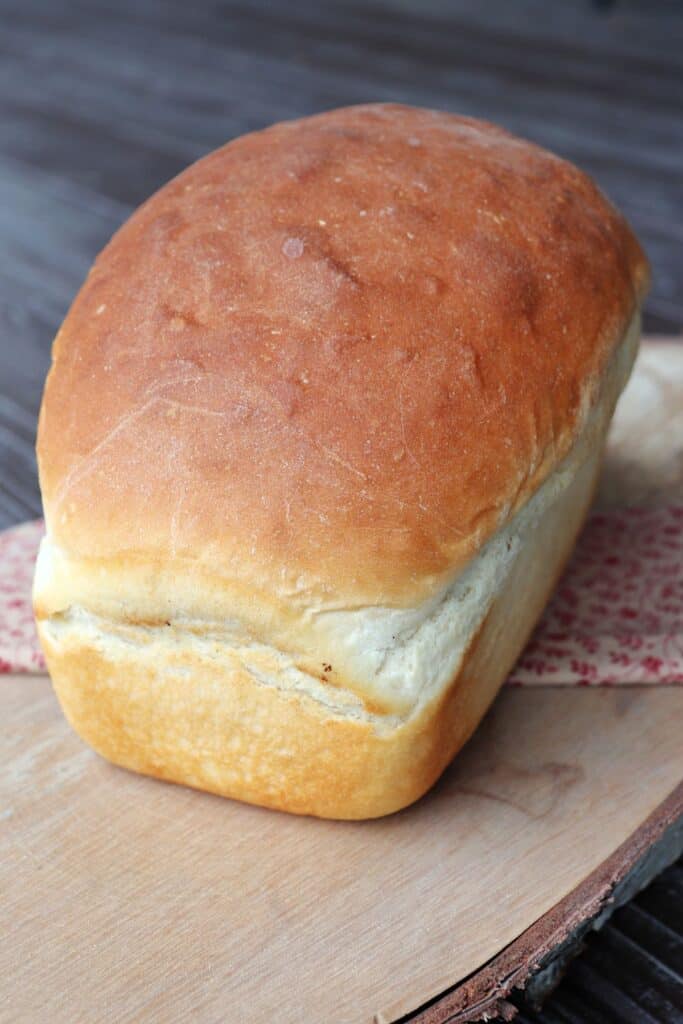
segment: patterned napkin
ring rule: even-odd
[[[683,506],[623,507],[594,513],[587,522],[569,566],[542,619],[507,682],[513,685],[559,685],[666,684],[683,683]],[[31,605],[31,586],[34,563],[44,524],[36,520],[0,533],[0,673],[44,673],[46,668],[36,638]]]

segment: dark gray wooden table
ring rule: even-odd
[[[654,268],[654,287],[646,309],[647,331],[678,335],[683,325],[683,3],[671,0],[604,2],[529,0],[290,0],[222,0],[0,0],[0,528],[40,513],[33,449],[36,419],[52,337],[97,251],[136,205],[188,163],[237,134],[286,118],[367,100],[396,100],[440,107],[492,119],[567,156],[591,173],[631,220],[645,244]],[[611,1023],[683,1021],[683,867],[675,866],[595,936],[539,1016],[525,1009],[523,1021]]]

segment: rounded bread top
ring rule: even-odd
[[[189,167],[137,210],[99,256],[57,336],[40,418],[38,456],[49,536],[73,558],[193,567],[288,600],[294,593],[337,607],[416,603],[450,577],[521,507],[568,452],[600,390],[607,366],[647,286],[647,262],[626,222],[585,175],[568,163],[486,122],[392,104],[340,109],[241,137]]]

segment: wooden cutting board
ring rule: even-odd
[[[414,806],[388,819],[365,823],[335,823],[290,817],[156,782],[111,767],[82,745],[65,724],[45,677],[0,679],[0,900],[4,924],[0,955],[0,1022],[179,1022],[380,1024],[404,1017],[431,1022],[468,1019],[500,1007],[511,978],[520,983],[584,922],[599,913],[615,884],[625,885],[634,867],[659,847],[660,863],[675,856],[675,823],[681,812],[683,688],[509,689],[502,693],[477,734],[431,794]],[[663,344],[646,348],[616,424],[601,501],[667,501],[683,491],[683,349]]]

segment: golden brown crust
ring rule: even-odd
[[[137,211],[99,257],[58,336],[40,419],[38,456],[48,528],[54,541],[78,560],[142,559],[150,568],[195,562],[216,575],[286,598],[294,591],[346,603],[414,603],[455,572],[528,497],[568,451],[580,426],[580,407],[592,394],[647,284],[645,257],[625,222],[584,175],[567,163],[488,124],[435,112],[380,104],[337,111],[240,138],[189,168]]]
[[[521,554],[472,643],[461,670],[448,688],[419,712],[393,729],[377,728],[373,722],[340,717],[305,696],[258,683],[251,675],[217,660],[200,659],[191,649],[169,650],[167,657],[119,656],[102,637],[55,632],[46,621],[38,625],[55,689],[70,723],[87,742],[109,760],[136,771],[281,810],[337,818],[368,818],[390,813],[414,801],[428,789],[472,733],[515,660],[544,605],[566,559],[588,508],[600,465],[600,446],[550,510]]]

